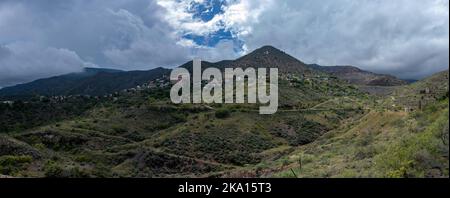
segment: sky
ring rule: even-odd
[[[418,79],[449,68],[449,0],[307,0],[122,0],[41,0],[37,1],[17,0],[0,0],[0,87],[9,86],[51,76],[82,71],[84,67],[102,67],[126,70],[146,70],[158,67],[172,68],[196,57],[209,61],[217,61],[237,58],[265,45],[271,45],[280,49],[306,63],[314,63],[322,65],[353,65],[369,71],[391,74],[406,79]]]

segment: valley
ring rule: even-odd
[[[273,47],[265,46],[237,60],[206,64],[220,69],[242,67],[275,67],[279,69],[279,109],[274,115],[259,115],[258,110],[259,104],[173,104],[170,100],[170,82],[165,69],[145,72],[147,77],[137,78],[128,72],[98,73],[92,75],[113,75],[100,83],[86,81],[86,86],[71,92],[62,91],[55,95],[33,88],[35,95],[0,105],[0,175],[11,177],[448,177],[448,70],[412,84],[388,76],[393,85],[352,83],[331,73],[316,69]],[[15,87],[6,90],[15,90],[12,95],[29,95],[29,91]],[[388,91],[368,92],[363,88],[390,90]],[[116,86],[118,82],[126,81],[128,86]],[[188,63],[182,66],[191,71]]]

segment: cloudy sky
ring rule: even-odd
[[[449,0],[443,0],[283,0],[64,0],[0,0],[0,87],[65,73],[81,71],[83,67],[103,67],[130,70],[145,70],[161,66],[166,67],[174,67],[196,57],[211,61],[236,58],[264,45],[273,45],[307,63],[317,63],[323,65],[353,65],[368,70],[383,73],[388,73],[404,78],[420,78],[448,68],[449,62]]]

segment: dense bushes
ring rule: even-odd
[[[47,162],[44,167],[45,177],[54,178],[85,178],[89,177],[93,174],[92,173],[81,168],[77,166],[72,167],[68,168],[63,167],[55,162],[53,161],[47,161]]]
[[[286,139],[290,145],[295,146],[307,144],[315,140],[329,130],[324,126],[319,123],[312,121],[307,120],[300,118],[294,119],[290,118],[286,118],[284,127],[281,128],[279,127],[272,129],[271,133],[276,136]]]
[[[442,138],[442,134],[448,124],[448,100],[441,103],[442,104],[427,107],[424,112],[420,112],[415,115],[419,128],[418,132],[408,133],[402,137],[402,140],[388,146],[384,152],[375,158],[377,166],[389,177],[442,177],[446,175],[448,176],[448,146]],[[434,109],[443,109],[441,110],[432,110]]]
[[[221,109],[216,110],[215,114],[216,118],[220,118],[221,119],[229,117],[231,113],[230,110],[223,108]]]
[[[18,171],[24,169],[26,164],[31,163],[33,159],[32,157],[27,155],[17,156],[6,155],[0,157],[0,173],[6,175],[13,175]]]
[[[5,132],[18,131],[55,122],[66,119],[69,119],[81,115],[96,104],[98,102],[92,99],[76,98],[72,98],[62,102],[42,102],[38,101],[32,102],[27,102],[15,101],[13,105],[5,104],[0,104],[0,132]]]

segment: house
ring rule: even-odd
[[[410,107],[405,107],[404,110],[406,112],[413,112],[414,110],[414,108]]]
[[[9,104],[10,105],[14,104],[14,101],[1,101],[0,103],[5,104]]]
[[[426,88],[422,90],[420,90],[420,94],[430,94],[431,93],[430,88],[426,87],[428,88]]]

